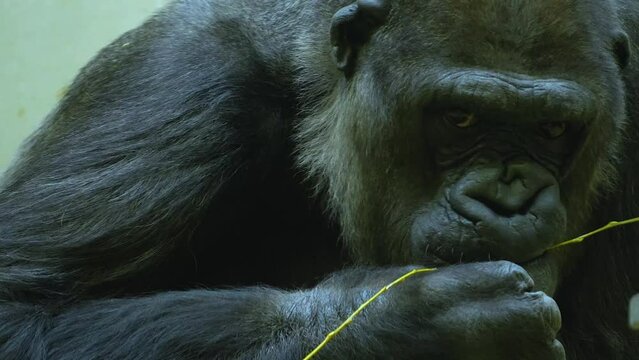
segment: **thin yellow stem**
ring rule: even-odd
[[[569,245],[580,243],[586,239],[594,235],[608,230],[617,227],[639,222],[639,217],[634,218],[622,221],[612,221],[606,225],[590,232],[586,234],[582,235],[570,240],[565,241],[561,243],[554,245],[546,250],[553,250],[564,246]]]
[[[438,270],[435,268],[423,268],[419,269],[415,269],[405,274],[391,283],[385,286],[374,295],[361,305],[340,325],[335,330],[330,332],[320,344],[303,359],[306,360],[310,360],[331,341],[333,337],[339,333],[350,324],[353,320],[358,315],[375,300],[394,286],[403,282],[407,279],[417,274],[435,271]]]
[[[354,319],[358,315],[374,301],[394,286],[403,282],[407,279],[417,274],[436,271],[436,268],[423,268],[410,271],[384,287],[360,306],[340,325],[335,330],[330,332],[320,344],[302,360],[310,360],[332,340],[337,335],[347,327]],[[577,244],[594,235],[611,229],[617,227],[639,222],[639,217],[634,218],[622,221],[612,221],[606,225],[588,233],[555,245],[547,249],[548,251],[569,245]]]

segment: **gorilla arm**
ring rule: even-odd
[[[405,272],[407,267],[381,270],[363,269],[346,271],[333,277],[313,290],[289,292],[260,288],[232,290],[171,292],[132,299],[109,299],[86,301],[72,306],[54,315],[42,313],[42,307],[26,304],[6,303],[1,306],[3,338],[8,339],[0,351],[4,357],[89,358],[252,358],[300,359],[379,287]],[[373,357],[411,359],[421,355],[449,359],[489,359],[518,357],[524,359],[563,359],[563,348],[554,338],[560,326],[559,312],[555,303],[540,292],[529,292],[533,282],[520,267],[508,262],[490,262],[448,267],[422,279],[412,279],[370,306],[364,315],[337,337],[319,354],[318,358],[335,358],[368,359]],[[28,342],[35,344],[25,348]]]

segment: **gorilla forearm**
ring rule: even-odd
[[[293,355],[300,353],[302,344],[292,334],[286,334],[287,328],[282,320],[282,305],[287,294],[273,290],[256,288],[231,291],[214,291],[196,290],[184,292],[173,292],[132,299],[108,299],[85,302],[66,309],[35,326],[24,320],[38,316],[35,308],[32,315],[27,316],[24,308],[5,305],[0,307],[0,320],[5,326],[0,325],[0,339],[7,339],[0,347],[0,355],[3,359],[24,358],[27,350],[22,343],[26,337],[39,339],[42,350],[37,358],[65,359],[116,358],[148,359],[237,358],[259,358],[261,354],[273,353],[285,355],[281,348],[288,348]]]
[[[3,341],[0,350],[1,358],[44,358],[59,359],[92,358],[150,358],[157,359],[182,358],[300,359],[351,314],[356,308],[385,284],[408,271],[411,267],[353,269],[342,271],[311,290],[289,292],[257,287],[232,290],[198,290],[162,293],[146,297],[92,300],[57,308],[5,303],[0,307],[0,337]],[[481,264],[452,266],[425,276],[415,276],[372,304],[344,331],[339,334],[318,356],[323,359],[341,358],[358,359],[382,358],[411,359],[421,356],[432,356],[441,359],[491,359],[530,356],[553,360],[562,359],[560,345],[551,346],[558,327],[552,304],[540,303],[537,295],[528,292],[531,281],[521,268],[505,261]],[[513,338],[517,338],[516,347],[510,343]]]
[[[86,301],[60,309],[44,311],[42,307],[12,303],[0,303],[0,358],[6,359],[21,358],[82,359],[97,358],[168,359],[217,358],[274,359],[299,359],[351,313],[371,292],[373,285],[366,288],[347,289],[328,286],[305,291],[291,292],[265,288],[247,288],[236,290],[196,290],[180,292],[168,292],[146,297]],[[345,333],[335,344],[343,351],[360,355],[369,352],[362,342],[365,337],[361,336],[356,342]],[[381,271],[374,280],[369,273],[366,277],[371,283],[381,283],[404,270]],[[363,274],[361,271],[347,271],[338,277],[350,278],[359,283]],[[339,346],[344,338],[350,339],[345,346]]]

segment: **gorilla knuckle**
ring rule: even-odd
[[[510,286],[515,286],[518,291],[527,291],[533,288],[534,282],[532,278],[524,268],[519,265],[509,261],[501,260],[492,262],[484,263],[484,266],[488,273],[487,274],[503,284]]]

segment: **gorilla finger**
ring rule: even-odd
[[[528,300],[524,306],[525,307],[524,311],[532,315],[534,321],[531,321],[532,329],[545,334],[549,339],[554,339],[561,328],[562,324],[562,319],[560,310],[554,299],[542,292],[539,291],[526,293],[526,297]]]
[[[565,360],[566,358],[564,347],[558,340],[555,339],[548,342],[544,342],[543,344],[537,343],[533,343],[526,345],[520,346],[518,352],[514,354],[509,354],[506,358],[525,360]]]
[[[560,341],[556,340],[554,340],[552,345],[551,346],[551,356],[553,356],[549,359],[556,360],[564,360],[566,359],[565,350],[563,346]]]
[[[490,289],[490,287],[486,287],[482,282],[493,283],[492,287],[504,292],[512,293],[514,289],[515,293],[522,293],[530,291],[534,288],[534,282],[532,278],[524,268],[512,262],[501,260],[503,261],[498,261],[479,263],[475,264],[481,274],[487,275],[486,279],[482,279],[476,284],[485,289]]]

